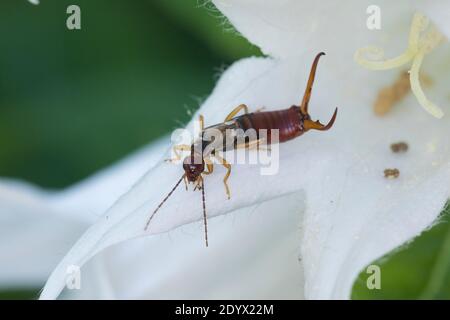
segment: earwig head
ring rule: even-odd
[[[194,145],[192,145],[191,154],[184,159],[183,164],[183,168],[185,172],[167,195],[156,208],[151,215],[146,224],[144,229],[145,231],[149,227],[150,223],[155,215],[163,205],[171,196],[178,187],[183,180],[187,178],[188,182],[198,182],[194,190],[198,188],[202,190],[202,196],[203,212],[205,231],[205,243],[207,248],[208,246],[207,221],[205,198],[205,186],[204,181],[201,175],[204,171],[205,163],[201,153],[195,152]],[[186,189],[187,191],[187,184]]]
[[[193,153],[185,158],[183,162],[183,168],[185,172],[185,174],[189,182],[193,182],[197,181],[200,176],[203,171],[204,173],[205,164],[202,155],[198,153],[194,152]]]
[[[337,107],[331,119],[326,126],[322,124],[318,121],[312,121],[308,112],[308,108],[309,102],[311,96],[313,83],[314,83],[315,75],[318,63],[321,56],[325,55],[324,52],[320,52],[315,58],[312,65],[308,81],[302,102],[299,108],[300,110],[300,119],[303,126],[303,131],[305,132],[311,129],[323,131],[330,129],[333,125],[336,118],[337,112]]]

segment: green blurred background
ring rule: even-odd
[[[188,110],[194,110],[213,88],[216,78],[227,65],[242,57],[260,54],[259,50],[229,29],[220,14],[201,0],[71,0],[42,0],[39,6],[32,5],[25,0],[1,0],[0,8],[0,176],[21,178],[46,188],[60,189],[84,178],[177,127],[189,119]],[[382,290],[368,290],[365,283],[368,275],[363,271],[354,286],[353,299],[411,298],[450,298],[450,223],[443,222],[417,239],[406,248],[376,262],[382,268]],[[66,7],[74,3],[81,7],[82,30],[69,31],[66,27]],[[12,288],[0,288],[0,298],[36,298],[39,287],[19,291]],[[450,210],[446,210],[444,220],[450,216]]]

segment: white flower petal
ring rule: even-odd
[[[432,19],[442,33],[446,35],[448,40],[450,37],[450,2],[443,0],[436,0],[432,1],[417,1],[417,6],[418,10],[422,12]]]
[[[26,287],[41,286],[50,273],[53,267],[85,229],[87,225],[80,219],[76,219],[60,214],[52,209],[50,204],[51,194],[40,190],[27,184],[2,178],[0,185],[0,287],[6,287],[21,286]]]
[[[166,234],[131,240],[112,247],[102,252],[87,263],[81,274],[81,290],[65,290],[62,296],[65,299],[98,299],[105,298],[104,293],[109,293],[109,297],[121,299],[258,299],[303,298],[303,274],[298,258],[299,251],[300,227],[304,205],[304,194],[295,193],[251,207],[243,208],[226,216],[209,219],[209,229],[212,245],[209,249],[204,248],[202,223],[188,224]],[[104,283],[108,283],[108,289],[104,289]]]
[[[64,285],[65,274],[67,267],[73,264],[82,265],[85,261],[104,248],[115,243],[144,234],[144,227],[150,213],[161,200],[168,190],[181,175],[180,167],[167,164],[161,164],[150,172],[128,193],[121,198],[80,240],[56,269],[43,292],[42,298],[56,297]],[[249,59],[238,63],[224,75],[215,91],[221,93],[212,95],[205,104],[203,110],[208,124],[212,118],[211,124],[224,118],[229,108],[224,106],[237,105],[240,100],[248,101],[250,105],[259,105],[263,101],[273,104],[275,100],[290,104],[299,98],[298,90],[293,89],[299,81],[275,81],[275,85],[284,93],[286,88],[285,83],[291,83],[292,93],[297,92],[291,99],[283,94],[275,98],[266,93],[265,96],[257,96],[255,92],[263,92],[273,78],[282,77],[289,66],[280,69],[273,61],[266,59]],[[220,206],[208,205],[208,213],[210,217],[228,212],[240,207],[270,199],[295,190],[295,182],[288,170],[283,170],[283,176],[289,177],[291,181],[275,184],[279,177],[269,177],[263,182],[275,186],[274,190],[263,191],[256,193],[252,191],[252,186],[261,178],[258,167],[250,168],[244,166],[235,168],[231,180],[232,200],[226,202],[221,176],[216,174],[206,181],[207,195],[207,204],[220,203]],[[156,233],[170,230],[177,226],[201,219],[201,205],[199,193],[186,192],[180,189],[168,203],[162,209],[152,222],[149,233]],[[162,189],[160,185],[167,186],[167,189]],[[238,179],[239,183],[233,183],[234,179]],[[287,74],[288,78],[295,75]]]
[[[234,166],[231,178],[232,200],[226,201],[219,169],[215,169],[215,174],[206,178],[208,216],[212,217],[254,204],[266,201],[294,191],[305,190],[307,205],[304,224],[305,235],[301,244],[306,277],[305,295],[310,298],[349,298],[352,281],[364,265],[415,236],[434,221],[449,194],[449,174],[448,165],[450,153],[443,140],[449,133],[449,118],[439,121],[424,116],[418,108],[406,108],[411,101],[407,99],[388,119],[375,118],[371,109],[375,89],[384,83],[387,77],[376,77],[355,65],[347,65],[347,74],[334,73],[336,66],[324,59],[319,70],[311,104],[311,115],[316,118],[328,120],[335,105],[341,108],[334,128],[328,132],[312,132],[280,147],[281,158],[280,171],[276,176],[260,176],[258,168],[242,165]],[[143,227],[150,213],[182,174],[181,168],[167,164],[160,164],[149,172],[102,217],[77,243],[54,271],[43,291],[42,298],[56,298],[64,286],[65,270],[70,264],[81,265],[106,247],[124,240],[144,235]],[[235,64],[224,74],[213,93],[201,108],[208,124],[221,121],[234,106],[244,102],[253,110],[263,105],[271,109],[280,109],[298,102],[301,97],[309,64],[302,63],[306,57],[278,61],[267,59],[246,59]],[[200,194],[179,189],[159,212],[150,225],[149,234],[164,232],[181,225],[201,219]],[[399,139],[405,140],[411,144],[411,152],[401,157],[390,153],[389,144]],[[383,178],[383,169],[390,166],[399,167],[402,173],[399,179],[392,181]],[[418,193],[426,197],[420,204],[416,203]],[[439,152],[428,152],[430,144],[435,146]],[[214,237],[211,233],[210,241],[211,251],[214,247]],[[407,212],[414,205],[416,211]],[[382,241],[372,241],[382,236]]]
[[[318,187],[307,189],[308,209],[305,214],[302,254],[305,273],[305,296],[310,299],[349,298],[353,282],[359,273],[367,264],[418,235],[435,221],[450,194],[449,174],[450,150],[446,142],[450,129],[448,115],[442,120],[436,120],[426,116],[420,108],[413,108],[415,101],[410,95],[393,110],[389,117],[377,118],[373,115],[372,106],[376,93],[375,88],[380,88],[386,84],[385,75],[370,73],[363,77],[361,72],[349,68],[349,74],[361,76],[342,82],[338,93],[322,87],[322,92],[328,91],[331,96],[341,96],[339,105],[343,105],[336,132],[345,127],[346,133],[338,132],[332,135],[337,146],[354,154],[354,160],[348,164],[336,162],[333,174]],[[436,85],[432,91],[442,102],[446,97],[446,84],[450,81],[448,69],[437,63],[440,67],[433,74]],[[409,151],[402,155],[393,154],[389,148],[390,143],[406,140],[410,147]],[[382,176],[384,168],[398,168],[401,173],[399,179],[387,180]],[[446,50],[440,55],[448,57],[450,51]],[[334,203],[326,203],[328,198]],[[342,161],[349,161],[350,157]]]
[[[346,138],[354,143],[348,150],[359,154],[361,164],[349,168],[344,165],[336,168],[342,175],[338,181],[349,180],[344,186],[336,186],[336,176],[328,179],[332,184],[330,192],[324,187],[316,189],[320,196],[314,197],[312,187],[307,192],[312,209],[307,211],[305,223],[305,239],[302,247],[306,276],[306,296],[312,298],[337,298],[348,297],[353,280],[364,265],[419,233],[435,219],[448,196],[448,150],[442,140],[447,135],[448,119],[440,123],[424,122],[418,112],[398,112],[389,120],[368,119],[370,100],[347,95],[352,104],[359,103],[363,111],[353,108],[350,117],[359,123],[347,124],[348,130],[356,139]],[[356,1],[343,4],[337,1],[310,2],[304,1],[257,1],[215,0],[215,4],[241,33],[251,41],[261,47],[266,54],[284,58],[311,50],[328,52],[332,58],[343,61],[340,67],[332,60],[333,69],[348,86],[342,90],[376,89],[369,80],[349,81],[345,78],[353,73],[347,62],[349,55],[357,48],[371,42],[374,34],[393,52],[401,52],[400,46],[406,46],[406,32],[405,27],[410,25],[403,20],[412,17],[413,5],[406,1],[383,1],[376,3],[381,7],[383,23],[381,32],[368,31],[365,27],[365,9],[373,3],[369,1]],[[429,15],[444,33],[449,34],[448,3],[436,2],[432,6],[422,1],[418,7]],[[406,139],[414,144],[418,150],[402,158],[406,163],[401,162],[388,152],[388,144],[396,139]],[[379,180],[384,166],[394,165],[400,165],[409,177],[405,178],[403,172],[400,180],[388,184]],[[342,188],[339,198],[340,206],[324,204],[324,198],[333,199],[335,190]],[[448,75],[448,65],[443,67],[448,59],[448,49],[440,63],[439,70],[444,69]],[[448,84],[448,77],[441,77],[434,88]],[[438,99],[444,100],[448,93],[446,89],[439,90]],[[340,111],[339,124],[343,125],[345,115]],[[429,149],[434,148],[439,145],[437,154],[430,154]],[[372,75],[380,81],[388,76]],[[344,148],[349,143],[335,141]],[[344,68],[348,70],[347,76],[341,73]],[[404,45],[398,40],[405,39]],[[342,139],[344,135],[334,135]],[[361,125],[374,128],[361,128]]]
[[[382,9],[382,31],[369,30],[366,26],[368,15],[366,11],[369,5],[374,5],[373,1],[368,0],[346,1],[330,0],[316,1],[282,0],[261,1],[257,0],[213,0],[214,4],[230,21],[239,32],[251,42],[259,46],[265,54],[277,57],[299,56],[307,52],[311,54],[323,51],[334,57],[351,57],[357,48],[354,45],[362,41],[366,42],[388,32],[390,37],[398,33],[405,32],[409,26],[408,22],[412,16],[413,8],[410,2],[405,0],[395,1],[381,0],[376,3]],[[392,44],[394,49],[404,44],[397,41]],[[383,40],[389,41],[387,37]]]
[[[41,286],[57,263],[70,248],[76,240],[116,199],[133,185],[143,173],[157,163],[161,156],[161,149],[168,142],[168,138],[163,138],[124,159],[117,164],[106,169],[64,191],[58,192],[47,192],[28,184],[13,180],[4,179],[0,181],[0,262],[0,287],[27,286]]]
[[[348,298],[353,280],[364,265],[415,236],[434,221],[449,194],[448,149],[440,139],[448,135],[448,117],[437,124],[431,119],[424,118],[420,110],[397,110],[389,119],[379,120],[372,115],[369,107],[376,91],[392,75],[371,77],[351,64],[353,52],[365,41],[369,42],[374,33],[364,29],[366,2],[355,2],[350,11],[355,14],[351,18],[347,7],[332,1],[317,4],[288,1],[265,2],[229,0],[215,2],[243,34],[260,46],[267,53],[285,60],[253,59],[239,62],[224,75],[215,91],[202,108],[208,123],[218,123],[233,106],[244,103],[254,108],[264,105],[274,109],[283,108],[299,101],[301,93],[300,74],[306,75],[304,48],[316,51],[326,50],[330,57],[328,68],[322,71],[323,80],[315,88],[315,105],[323,105],[313,111],[318,115],[329,116],[331,101],[342,106],[335,129],[325,134],[313,133],[281,147],[282,157],[280,173],[275,177],[260,177],[257,169],[247,166],[234,167],[231,182],[233,199],[225,202],[220,178],[217,173],[206,180],[208,203],[220,203],[220,206],[208,206],[209,217],[232,211],[256,203],[266,201],[296,190],[305,190],[307,199],[304,227],[306,231],[301,245],[306,277],[305,296],[311,298]],[[55,298],[63,288],[66,268],[72,264],[81,265],[103,249],[118,242],[143,235],[143,227],[149,214],[181,174],[181,169],[163,163],[149,172],[102,217],[79,241],[55,270],[43,291],[42,298]],[[149,233],[164,232],[201,218],[200,205],[195,205],[198,194],[177,191],[152,222]],[[389,36],[383,40],[393,52],[404,46],[398,39],[406,39],[412,8],[404,2],[389,3],[389,12],[384,11],[383,34]],[[401,159],[388,152],[388,145],[397,139],[406,139],[413,149]],[[398,166],[402,172],[399,179],[389,182],[382,177],[382,170],[387,166]],[[435,89],[445,98],[445,91],[438,85],[449,81],[440,79]],[[417,205],[417,194],[427,196]],[[430,145],[440,151],[431,152]],[[408,212],[412,205],[416,211]],[[422,127],[428,130],[415,130]]]
[[[56,297],[63,287],[66,269],[71,265],[81,265],[95,254],[106,247],[118,242],[144,234],[144,227],[150,213],[181,175],[180,167],[163,163],[152,170],[137,183],[130,192],[124,195],[79,241],[55,270],[43,292],[42,298]],[[240,99],[249,100],[253,95],[249,92],[256,92],[265,82],[259,80],[268,78],[262,74],[278,74],[276,66],[271,60],[261,59],[250,59],[239,63],[229,70],[221,80],[217,89],[222,94],[210,96],[203,109],[206,120],[217,118],[210,123],[217,122],[219,117],[223,120],[228,110],[221,106],[237,104]],[[238,169],[251,177],[242,177],[243,181],[247,181],[247,191],[243,188],[244,184],[239,184],[241,188],[235,188],[231,181],[233,196],[232,201],[226,201],[220,175],[215,175],[206,181],[207,195],[207,203],[221,203],[221,206],[208,205],[208,213],[210,217],[228,212],[237,208],[277,197],[282,194],[295,190],[292,184],[286,183],[280,188],[274,192],[250,193],[248,187],[253,184],[256,179],[260,178],[258,168],[249,168],[245,167],[234,170],[238,176]],[[200,193],[185,192],[181,189],[174,194],[174,198],[164,206],[152,222],[149,233],[153,234],[170,230],[177,226],[198,220],[201,216]],[[242,91],[242,87],[251,89]],[[159,186],[168,186],[164,190]],[[267,182],[275,179],[271,177]],[[279,86],[284,87],[280,81]],[[182,205],[184,210],[179,210]],[[245,193],[239,190],[244,189]],[[183,204],[193,204],[189,206]]]
[[[117,163],[109,167],[57,194],[52,201],[52,207],[58,211],[68,211],[77,217],[85,216],[91,224],[108,209],[121,195],[129,190],[144,173],[159,162],[169,141],[169,137],[164,137],[133,153]]]

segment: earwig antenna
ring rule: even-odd
[[[202,184],[202,194],[203,212],[204,223],[205,237],[205,242],[207,248],[208,246],[208,241],[207,224],[206,206],[205,201],[205,187],[204,180],[205,179],[201,178]]]
[[[181,182],[185,177],[185,175],[183,175],[172,189],[153,212],[149,219],[148,220],[145,226],[144,231],[147,230],[148,227],[152,219],[156,213],[162,206],[180,184]]]
[[[325,53],[323,52],[319,52],[321,53],[317,54],[313,62],[310,73],[309,77],[305,91],[302,102],[300,106],[300,110],[302,114],[306,115],[308,112],[308,106],[311,95],[313,85],[315,77],[315,75],[318,63],[321,56],[325,55]]]

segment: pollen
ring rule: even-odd
[[[401,72],[397,80],[391,85],[385,87],[380,90],[378,94],[377,98],[374,104],[374,111],[378,116],[382,116],[388,113],[393,107],[397,103],[403,99],[410,91],[410,86],[409,73],[405,71]]]
[[[375,114],[379,116],[383,116],[390,112],[394,106],[405,98],[411,91],[409,71],[402,71],[394,83],[382,88],[379,92],[373,107]],[[420,83],[425,87],[429,87],[432,83],[431,78],[426,75],[421,73],[420,76]]]
[[[395,179],[399,177],[400,173],[400,171],[396,168],[394,168],[392,169],[389,168],[384,170],[384,177],[388,179]]]
[[[431,52],[440,44],[444,41],[443,35],[437,30],[435,26],[430,23],[427,17],[417,12],[413,18],[410,29],[407,49],[399,56],[389,59],[384,59],[384,53],[383,49],[371,46],[358,49],[355,54],[355,61],[362,66],[371,70],[385,70],[397,68],[411,62],[411,68],[409,71],[409,81],[411,90],[419,103],[427,112],[437,118],[442,118],[444,114],[441,108],[436,105],[427,98],[422,88],[419,78],[419,73],[424,57]]]

